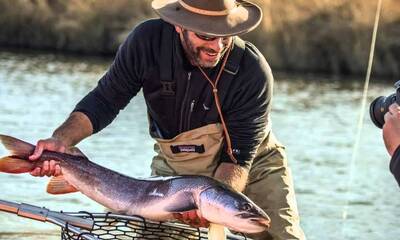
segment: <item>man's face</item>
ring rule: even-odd
[[[232,43],[233,37],[209,37],[186,30],[180,27],[176,26],[176,31],[179,33],[182,44],[186,54],[186,56],[192,65],[207,68],[211,68],[216,66],[224,54],[228,49]]]

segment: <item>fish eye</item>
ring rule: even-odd
[[[246,211],[250,211],[252,208],[251,204],[247,203],[244,203],[242,206],[242,210]]]

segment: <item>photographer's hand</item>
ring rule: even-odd
[[[394,152],[400,144],[400,107],[397,103],[393,103],[389,108],[389,111],[384,115],[385,123],[383,126],[383,137],[388,153],[392,156]]]

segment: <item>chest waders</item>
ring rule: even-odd
[[[211,124],[182,133],[172,139],[156,139],[155,149],[157,156],[153,158],[152,166],[152,175],[180,175],[184,174],[212,176],[215,170],[218,165],[219,155],[221,148],[223,137],[223,132],[220,124]]]
[[[256,240],[279,239],[306,239],[300,225],[297,207],[291,174],[283,146],[276,139],[269,127],[265,132],[265,137],[258,149],[249,172],[249,179],[244,193],[265,211],[271,217],[271,226],[270,231],[248,236]],[[229,155],[229,149],[222,149],[223,139],[228,135],[222,123],[214,123],[184,132],[171,139],[165,139],[155,138],[156,142],[154,148],[157,155],[153,158],[151,166],[153,175],[163,176],[192,174],[199,175],[213,176],[218,166],[221,152],[227,150]],[[226,73],[222,75],[223,81],[231,81],[239,70],[239,64],[245,49],[244,41],[235,37],[235,47],[232,51],[224,69]],[[172,68],[167,64],[161,67],[160,76],[165,95],[171,96],[167,101],[173,101],[174,90],[172,90],[176,84],[172,77]],[[161,58],[163,63],[173,63],[173,56],[170,44],[162,50]],[[212,86],[214,90],[217,86]],[[214,91],[214,99],[216,94]]]

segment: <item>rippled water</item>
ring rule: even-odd
[[[289,76],[277,73],[275,83],[272,119],[274,132],[286,146],[295,182],[299,209],[303,227],[308,239],[399,239],[398,217],[400,212],[399,189],[388,169],[389,158],[384,149],[380,130],[373,126],[368,116],[365,117],[361,143],[356,160],[354,171],[350,172],[350,164],[356,135],[362,86],[362,80],[348,79],[335,79],[311,76]],[[0,55],[0,132],[18,137],[34,143],[37,139],[49,137],[52,132],[68,115],[78,100],[96,84],[98,78],[105,72],[110,61],[92,58],[58,56],[47,54],[17,54],[3,51]],[[152,148],[153,142],[147,133],[147,121],[144,101],[140,93],[108,128],[78,145],[94,162],[132,176],[149,176],[149,166],[153,153]],[[33,178],[29,175],[12,175],[0,174],[0,199],[44,206],[53,210],[76,211],[104,211],[102,207],[79,193],[61,196],[53,196],[45,193],[47,178]],[[21,218],[5,213],[0,213],[0,239],[58,239],[58,228],[48,224]],[[370,87],[369,102],[376,96],[390,94],[393,90],[390,84],[373,79],[373,83]],[[349,218],[343,220],[342,215],[346,205]],[[0,155],[5,155],[6,151],[0,147]]]

